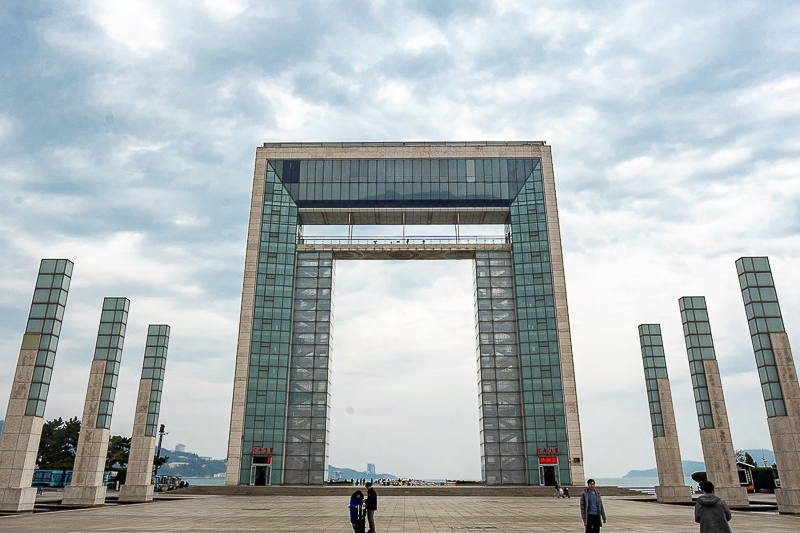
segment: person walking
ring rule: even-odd
[[[695,522],[700,524],[700,533],[731,533],[732,531],[728,523],[732,517],[731,511],[725,501],[714,494],[714,484],[708,480],[699,485],[704,492],[704,494],[697,498],[695,509]]]
[[[373,487],[372,482],[367,482],[365,486],[367,490],[367,495],[365,501],[365,505],[369,527],[368,533],[375,533],[375,529],[374,514],[377,509],[377,494]]]
[[[601,496],[599,492],[595,489],[595,480],[590,478],[587,482],[587,486],[583,491],[580,498],[580,509],[585,528],[585,533],[599,533],[600,529],[606,522],[606,516]]]

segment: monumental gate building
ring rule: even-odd
[[[393,143],[267,143],[257,148],[247,246],[228,453],[227,484],[321,484],[326,479],[330,425],[332,304],[335,261],[378,259],[463,259],[474,263],[477,367],[482,475],[486,484],[583,484],[583,462],[559,225],[550,146],[542,142],[401,142]],[[505,224],[505,235],[492,239],[473,239],[458,236],[446,239],[404,237],[365,240],[351,236],[354,225],[425,225],[430,224]],[[303,237],[304,225],[349,225],[349,237],[332,239]]]

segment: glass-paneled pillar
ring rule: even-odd
[[[475,279],[477,346],[481,439],[481,460],[483,479],[487,484],[526,484],[526,470],[520,386],[520,371],[511,254],[507,252],[477,252],[474,263]]]
[[[680,298],[679,303],[689,364],[695,399],[707,477],[715,485],[717,494],[731,506],[749,506],[746,488],[740,486],[735,457],[719,370],[716,358],[705,298],[701,296]]]
[[[73,267],[73,263],[65,259],[43,259],[40,264],[26,328],[23,338],[0,441],[0,511],[16,512],[32,510],[35,502],[36,489],[31,487],[44,420],[44,413]]]
[[[105,504],[106,488],[103,484],[103,480],[110,435],[110,427],[130,301],[126,298],[104,298],[93,360],[91,366],[71,484],[65,488],[61,505],[78,507],[93,506],[101,506]]]
[[[152,475],[161,399],[170,331],[170,325],[149,325],[142,370],[139,387],[125,484],[120,489],[119,502],[144,502],[153,500],[153,490]]]
[[[669,503],[692,502],[691,490],[685,483],[670,386],[667,370],[660,325],[656,324],[643,324],[638,327],[648,398],[659,482],[655,489],[658,502]]]
[[[294,297],[294,315],[292,323],[292,350],[290,362],[289,387],[284,467],[284,484],[322,484],[327,474],[327,449],[330,431],[330,400],[332,321],[332,301],[334,266],[333,252],[299,252],[297,256]]]
[[[784,326],[768,258],[764,257],[743,257],[735,261],[750,331],[752,342],[768,419],[768,423],[781,487],[775,490],[779,513],[800,513],[800,403],[800,387],[789,341]]]

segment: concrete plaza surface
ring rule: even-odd
[[[348,533],[352,531],[348,517],[348,498],[337,496],[242,496],[188,495],[141,504],[114,505],[91,509],[80,509],[0,517],[0,531],[21,532],[81,532],[88,531],[139,532],[147,531],[172,532],[286,532],[311,531]],[[376,514],[378,533],[479,531],[502,532],[578,532],[583,530],[580,518],[578,498],[565,499],[513,497],[500,498],[485,496],[392,496],[379,499],[380,507]],[[610,496],[604,498],[609,521],[602,533],[618,531],[651,532],[697,532],[699,528],[693,521],[693,507],[661,504]],[[797,533],[800,529],[800,517],[794,516],[734,511],[731,526],[736,533],[775,532]]]

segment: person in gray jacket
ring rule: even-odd
[[[731,512],[727,504],[720,498],[714,494],[714,484],[708,480],[700,484],[704,494],[697,498],[695,510],[695,522],[700,523],[700,533],[733,533],[728,523],[732,518]]]
[[[595,488],[595,480],[590,478],[587,482],[587,486],[583,491],[580,498],[580,509],[585,528],[585,533],[599,533],[601,527],[606,521],[606,516],[602,500],[600,494]]]

